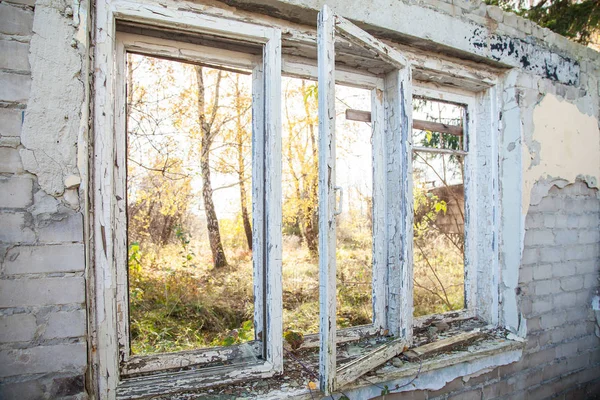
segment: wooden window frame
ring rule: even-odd
[[[281,34],[279,29],[225,19],[127,2],[99,2],[97,18],[99,40],[96,45],[94,142],[92,168],[94,172],[92,214],[90,229],[93,242],[91,258],[94,270],[93,281],[95,327],[94,338],[98,352],[96,382],[97,391],[111,398],[133,398],[185,390],[195,390],[213,385],[273,376],[283,371],[281,265],[281,113],[280,109],[281,83]],[[126,205],[125,62],[127,51],[208,65],[241,67],[252,70],[253,80],[253,196],[260,201],[253,201],[253,255],[256,341],[244,345],[144,356],[130,356],[128,307]],[[262,56],[119,32],[116,23],[133,23],[155,28],[200,33],[262,47]],[[204,362],[236,359],[244,352],[255,361],[234,364],[227,367],[201,367]]]
[[[327,395],[333,392],[346,381],[337,382],[336,355],[336,307],[337,293],[336,289],[335,168],[335,35],[340,35],[355,45],[367,48],[375,53],[395,69],[385,75],[382,95],[373,103],[372,116],[375,155],[373,169],[374,182],[373,209],[374,229],[373,298],[374,324],[403,341],[393,346],[401,348],[411,343],[412,331],[412,151],[402,144],[412,141],[412,106],[411,69],[409,61],[397,51],[340,16],[334,14],[325,4],[319,14],[317,25],[318,79],[319,95],[319,233],[320,305],[320,389]],[[365,364],[372,365],[369,359]]]
[[[320,388],[327,395],[349,382],[350,376],[359,375],[386,361],[404,347],[412,344],[413,320],[413,278],[412,113],[412,95],[464,105],[466,109],[465,138],[465,232],[465,309],[460,312],[465,317],[476,316],[491,324],[498,324],[498,285],[499,279],[497,239],[498,192],[497,135],[498,127],[491,117],[496,111],[497,92],[494,86],[475,92],[458,88],[450,90],[427,82],[416,83],[413,88],[411,65],[403,55],[324,6],[319,14],[317,28],[319,96],[320,176],[319,184],[320,260]],[[385,74],[380,101],[374,101],[371,112],[373,128],[374,168],[373,218],[374,222],[373,293],[374,326],[396,338],[388,347],[363,357],[349,376],[348,368],[336,369],[336,343],[340,343],[340,332],[336,331],[335,186],[335,83],[338,79],[335,68],[335,39],[336,33],[353,44],[370,50],[396,69]]]

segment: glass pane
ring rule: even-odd
[[[418,316],[463,309],[464,304],[464,160],[462,156],[421,152],[413,152],[414,235],[413,244],[414,266],[414,315]]]
[[[127,148],[128,154],[127,185],[129,294],[131,349],[134,354],[149,354],[240,343],[254,338],[253,315],[251,204],[251,75],[231,72],[145,56],[129,54],[127,68]]]
[[[371,90],[336,85],[336,185],[341,189],[336,192],[337,206],[341,206],[341,213],[336,217],[337,249],[337,329],[370,324],[373,316],[372,295],[372,253],[373,241],[372,216],[373,172],[372,149],[372,134],[371,123],[348,120],[344,116],[347,109],[371,112]]]

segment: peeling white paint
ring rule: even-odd
[[[21,137],[21,142],[25,148],[20,151],[25,169],[37,175],[39,186],[50,195],[61,195],[64,191],[64,177],[71,174],[78,174],[76,162],[77,144],[82,105],[84,101],[84,85],[80,79],[81,67],[81,58],[76,44],[72,46],[73,36],[75,32],[68,19],[63,16],[65,6],[59,2],[44,0],[37,1],[33,27],[34,32],[30,45],[30,62],[32,69],[32,78],[31,93],[27,106]]]
[[[526,139],[523,145],[523,171],[522,214],[526,215],[530,204],[537,204],[546,193],[552,185],[557,184],[561,187],[578,179],[584,180],[589,186],[598,188],[598,180],[600,176],[600,134],[597,117],[582,113],[576,106],[553,95],[549,94],[535,107],[533,114],[533,123],[534,127],[530,141]]]

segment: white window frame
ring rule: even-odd
[[[374,171],[373,218],[374,222],[373,295],[374,325],[403,340],[405,345],[409,345],[412,338],[412,223],[412,152],[402,144],[412,141],[412,104],[411,69],[409,61],[397,51],[383,43],[345,19],[335,14],[325,5],[319,14],[317,26],[318,75],[319,89],[319,245],[320,293],[320,388],[327,396],[346,382],[336,382],[336,355],[336,263],[335,118],[335,35],[339,34],[354,44],[372,50],[382,59],[395,68],[384,77],[383,96],[377,96],[381,100],[373,102]]]
[[[116,268],[116,259],[126,253],[126,248],[117,249],[114,243],[127,238],[113,226],[124,226],[125,196],[115,196],[124,192],[123,182],[116,178],[115,161],[123,160],[125,148],[116,135],[118,124],[124,121],[124,96],[116,96],[123,71],[125,43],[116,40],[116,21],[140,23],[150,27],[211,34],[265,45],[265,69],[254,68],[254,87],[264,87],[282,72],[302,78],[333,77],[327,69],[297,56],[287,56],[282,61],[279,30],[237,20],[119,0],[96,3],[93,172],[89,223],[91,271],[87,291],[92,295],[90,313],[92,374],[95,392],[104,397],[133,397],[148,393],[148,389],[165,394],[172,391],[193,390],[230,381],[271,376],[283,370],[281,331],[280,87],[273,85],[261,100],[266,115],[253,121],[253,129],[271,132],[264,144],[257,140],[255,148],[275,157],[253,165],[253,173],[263,174],[266,187],[254,186],[253,196],[258,199],[259,193],[278,198],[279,202],[253,202],[253,216],[264,215],[265,233],[261,236],[274,245],[266,254],[255,253],[256,260],[265,258],[268,269],[255,268],[255,292],[259,300],[269,298],[261,307],[256,307],[255,326],[267,325],[266,338],[272,338],[263,349],[266,360],[262,365],[249,372],[239,367],[224,376],[223,370],[169,372],[164,370],[165,359],[156,358],[154,374],[122,380],[118,320],[126,315],[116,295],[128,290]],[[332,81],[372,90],[374,169],[373,325],[337,331],[329,328],[320,332],[322,363],[321,388],[326,392],[336,389],[335,343],[359,338],[365,334],[388,332],[410,344],[412,334],[412,91],[420,96],[452,101],[448,96],[463,96],[457,103],[468,104],[470,114],[478,122],[477,134],[470,135],[469,158],[474,162],[469,170],[466,204],[469,214],[467,312],[492,324],[499,324],[497,100],[494,78],[440,72],[446,81],[467,82],[468,90],[446,90],[432,84],[416,82],[412,89],[411,64],[394,49],[379,41],[342,18],[336,27],[331,13],[318,24],[328,29],[322,39],[319,34],[318,57],[330,57],[334,66],[333,35],[335,30],[362,46],[367,44],[397,68],[384,78],[339,70],[333,79],[325,80],[327,96],[332,96]],[[335,327],[335,272],[323,267],[321,315]],[[182,49],[177,58],[191,61],[206,60],[212,53],[194,54],[194,45],[178,43]],[[217,65],[220,63],[246,68],[256,66],[251,56],[212,61]],[[181,352],[175,366],[196,364],[198,360]],[[427,75],[434,76],[444,68],[444,62],[429,64]],[[166,50],[157,45],[152,51],[159,56]],[[298,37],[314,47],[314,38]],[[328,185],[326,204],[333,195]],[[321,143],[329,151],[321,152],[331,158],[327,143]],[[264,247],[253,243],[259,253]],[[204,358],[203,351],[193,353]]]
[[[400,339],[408,346],[412,343],[413,321],[413,234],[412,157],[413,153],[412,132],[412,95],[464,105],[467,109],[465,127],[465,206],[465,309],[461,312],[464,317],[476,316],[491,324],[498,324],[498,285],[499,279],[496,218],[499,213],[498,196],[496,135],[498,127],[491,117],[495,112],[496,96],[495,87],[474,93],[458,89],[448,90],[442,87],[422,82],[413,87],[411,65],[403,55],[341,17],[332,13],[325,5],[319,14],[318,25],[319,129],[320,135],[319,159],[320,171],[319,219],[320,223],[320,388],[327,395],[348,382],[345,370],[336,369],[336,345],[339,341],[340,332],[336,332],[336,309],[335,158],[335,83],[338,79],[336,75],[334,40],[337,33],[352,43],[369,49],[397,69],[386,74],[383,85],[383,96],[374,97],[372,111],[374,164],[373,195],[374,250],[373,255],[373,294],[374,326]],[[372,360],[366,360],[365,364],[372,367]]]
[[[281,35],[279,29],[214,17],[118,1],[98,3],[98,38],[96,48],[94,146],[93,217],[90,228],[93,239],[94,294],[95,340],[99,353],[97,359],[97,391],[111,398],[128,398],[186,390],[194,390],[213,385],[271,376],[283,371],[281,264],[281,114],[280,108],[281,84]],[[144,356],[130,356],[127,269],[126,166],[125,63],[127,51],[217,66],[224,65],[252,69],[253,80],[253,197],[261,201],[253,201],[253,249],[256,340],[247,345]],[[263,47],[263,57],[155,38],[117,32],[117,22],[140,23],[152,28],[181,29],[254,44]],[[234,359],[243,351],[250,352],[255,361],[226,367],[201,368],[203,362]]]

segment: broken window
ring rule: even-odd
[[[491,207],[495,189],[485,189],[494,164],[486,150],[494,148],[486,137],[475,147],[474,115],[486,117],[489,97],[450,94],[429,86],[413,88],[411,65],[400,53],[324,7],[319,20],[318,44],[309,36],[281,46],[277,29],[177,10],[119,3],[114,49],[99,41],[100,69],[112,84],[97,87],[95,170],[97,197],[94,210],[94,262],[97,269],[98,341],[106,358],[101,360],[104,384],[124,396],[148,396],[276,375],[283,370],[283,358],[289,354],[283,329],[309,334],[295,344],[303,348],[320,347],[310,355],[314,372],[320,368],[321,390],[330,394],[410,346],[413,333],[413,296],[416,315],[464,308],[467,315],[483,315],[495,323],[494,257]],[[448,276],[442,275],[431,259],[443,259],[449,266]],[[435,292],[435,301],[421,302],[422,285]]]

